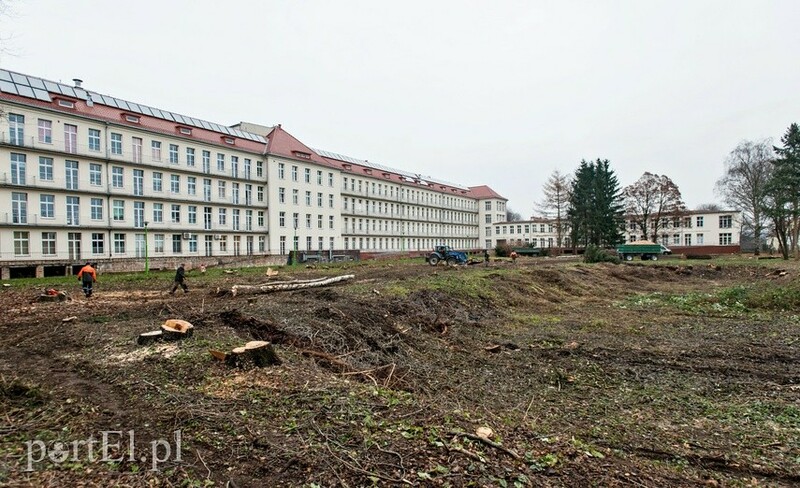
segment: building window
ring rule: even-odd
[[[279,227],[283,228],[284,226],[285,228],[285,220],[286,214],[285,216],[285,211],[280,211],[279,214]]]
[[[155,223],[159,223],[163,222],[163,203],[153,203],[153,220]]]
[[[112,167],[112,188],[123,188],[124,185],[123,178],[124,169],[121,167]]]
[[[115,155],[121,155],[123,151],[122,150],[122,135],[117,133],[111,133],[111,153]]]
[[[305,225],[306,229],[311,229],[312,214],[306,214],[305,217]]]
[[[729,215],[722,215],[724,216],[719,216],[719,228],[732,228],[732,217]]]
[[[11,153],[11,183],[15,185],[26,185],[26,154]]]
[[[247,179],[251,179],[251,160],[247,158],[244,158],[243,162],[243,166],[244,178]]]
[[[169,162],[172,164],[178,164],[178,149],[179,151],[178,145],[173,144],[169,144]]]
[[[204,179],[203,182],[203,197],[204,201],[209,202],[211,201],[211,188],[212,183],[211,179]]]
[[[238,157],[236,156],[231,156],[231,174],[233,178],[238,178]]]
[[[29,255],[29,232],[17,231],[13,231],[13,236],[14,256],[25,256]]]
[[[171,207],[171,221],[174,223],[180,223],[180,205],[176,204],[172,204]]]
[[[42,143],[51,144],[52,142],[52,123],[50,120],[40,119],[38,121],[38,142]]]
[[[240,210],[238,209],[233,209],[232,212],[232,229],[235,230],[240,230]]]
[[[42,232],[42,255],[56,255],[56,232]]]
[[[124,221],[124,200],[112,200],[112,215],[114,221]]]
[[[156,192],[161,192],[163,188],[163,174],[160,172],[153,172],[153,191]]]
[[[226,182],[224,181],[219,181],[218,184],[218,196],[221,200],[226,198]]]
[[[207,174],[210,173],[210,151],[204,150],[202,152],[202,171]]]
[[[217,169],[220,173],[225,171],[225,155],[221,153],[217,153]]]
[[[311,204],[311,193],[310,191],[306,191],[305,194],[305,202],[306,206],[310,206]]]
[[[12,192],[12,223],[17,224],[27,224],[27,193],[17,192]]]
[[[191,252],[196,253],[198,249],[198,241],[196,233],[189,236],[189,252]]]
[[[79,197],[71,196],[66,196],[66,208],[67,212],[66,219],[66,224],[72,226],[76,226],[80,225]]]
[[[704,223],[704,217],[702,216],[697,216],[696,219],[696,227],[699,227],[697,228],[703,227]]]
[[[264,187],[262,186],[257,186],[257,202],[263,202],[264,200]]]
[[[143,196],[143,189],[144,171],[139,169],[133,169],[133,191],[134,195],[139,196]]]
[[[67,160],[65,163],[66,189],[71,189],[73,190],[78,189],[78,161],[71,161]]]
[[[91,233],[92,245],[92,253],[96,255],[100,255],[104,254],[104,233]]]
[[[95,163],[89,163],[89,174],[90,184],[93,186],[102,186],[102,165]],[[50,163],[52,165],[52,159]],[[41,162],[42,157],[39,161]]]
[[[684,245],[687,246],[691,246],[692,244],[691,234],[685,234],[684,237]]]
[[[132,152],[133,162],[138,163],[142,163],[142,148],[143,142],[142,138],[136,137],[132,137]]]
[[[281,187],[279,188],[278,189],[278,202],[282,204],[285,203],[285,188]]]
[[[225,208],[220,208],[218,212],[218,222],[220,226],[226,226],[227,220],[227,212]]]
[[[196,166],[195,165],[195,150],[196,149],[187,147],[186,150],[186,160],[187,166],[192,167]]]
[[[258,211],[257,216],[257,225],[260,227],[264,227],[265,220],[264,211]]]
[[[173,254],[180,254],[182,251],[182,238],[181,234],[173,234],[172,237],[172,250]]]
[[[55,196],[51,195],[41,194],[40,197],[40,216],[43,218],[54,218],[54,208]]]
[[[227,236],[223,235],[220,239],[219,244],[219,250],[222,252],[227,252]]]
[[[188,223],[191,224],[196,224],[197,222],[197,206],[191,205],[189,206],[188,207]]]
[[[165,235],[163,234],[154,234],[154,252],[157,253],[163,253],[164,251],[165,239]]]
[[[304,171],[304,179],[305,183],[310,183],[310,179],[311,171],[309,168],[305,168]]]
[[[91,198],[90,203],[90,216],[92,220],[103,220],[103,198]]]
[[[334,216],[329,216],[329,229],[334,229]]]
[[[77,153],[77,126],[68,124],[64,124],[65,148],[65,152],[70,153]]]
[[[8,118],[9,122],[9,126],[10,136],[9,140],[10,144],[17,145],[24,145],[24,116],[17,114],[9,114]]]
[[[292,181],[298,181],[298,167],[296,166],[292,166],[291,173],[292,171]]]
[[[180,193],[180,176],[178,175],[171,175],[170,182],[171,188],[171,192],[176,194]]]
[[[485,217],[485,223],[492,223],[492,218],[491,214],[486,214]]]
[[[281,179],[285,179],[285,164],[283,163],[278,163],[278,178]]]
[[[134,228],[144,228],[144,216],[145,206],[144,202],[138,201],[134,201]]]
[[[100,151],[100,130],[90,128],[88,131],[88,146],[89,150],[94,151]]]
[[[114,233],[114,254],[125,254],[125,250],[126,236],[124,233]]]
[[[256,177],[259,178],[263,177],[263,176],[264,170],[263,172],[264,165],[263,161],[257,161],[256,164]]]
[[[237,183],[232,183],[232,203],[237,204],[239,204],[239,184]]]
[[[151,159],[154,161],[161,161],[161,142],[159,141],[151,141]]]
[[[292,199],[294,205],[298,205],[299,201],[299,190],[295,189],[292,190],[293,195]]]
[[[195,195],[196,193],[196,177],[189,176],[188,178],[187,176],[187,191],[189,195]]]
[[[731,245],[732,241],[732,233],[720,233],[719,236],[719,245]]]
[[[39,176],[40,180],[45,181],[53,181],[53,173],[54,167],[52,158],[40,156],[39,159]]]

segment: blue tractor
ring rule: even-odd
[[[437,266],[440,262],[444,262],[449,265],[462,264],[468,264],[468,259],[466,253],[453,250],[450,246],[442,245],[434,246],[434,251],[426,257],[426,261],[432,266]]]

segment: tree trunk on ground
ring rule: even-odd
[[[175,319],[168,319],[161,327],[162,335],[163,339],[169,341],[181,340],[193,336],[193,325],[187,321]]]
[[[333,277],[310,280],[299,280],[269,283],[257,285],[235,285],[231,287],[230,293],[234,296],[238,294],[264,294],[274,292],[324,286],[354,278],[353,274]],[[226,294],[227,292],[220,291],[218,294]]]
[[[156,342],[162,339],[163,332],[160,330],[156,331],[153,331],[140,334],[137,340],[137,344],[142,345],[148,345],[152,343]]]

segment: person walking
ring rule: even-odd
[[[84,293],[87,298],[91,297],[93,290],[93,283],[96,282],[96,271],[92,266],[90,262],[86,262],[86,263],[79,271],[77,275],[78,279],[82,284],[82,288]]]
[[[490,258],[489,253],[487,249],[485,249],[483,253],[484,263],[488,265]]]
[[[178,287],[180,287],[183,289],[184,293],[188,293],[188,287],[185,283],[185,266],[182,262],[178,268],[177,267],[176,274],[174,280],[174,285],[170,293],[173,296]]]

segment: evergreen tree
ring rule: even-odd
[[[618,179],[611,168],[608,160],[597,160],[593,162],[582,160],[573,180],[568,216],[571,227],[571,237],[574,246],[584,246],[592,245],[604,247],[612,246],[622,241],[621,227],[623,222],[622,213],[622,201]]]
[[[773,173],[767,183],[765,192],[767,196],[764,208],[766,216],[771,220],[784,258],[788,258],[790,252],[796,254],[800,227],[800,127],[794,122],[789,127],[781,140],[783,147],[773,147],[778,156],[773,162]]]

